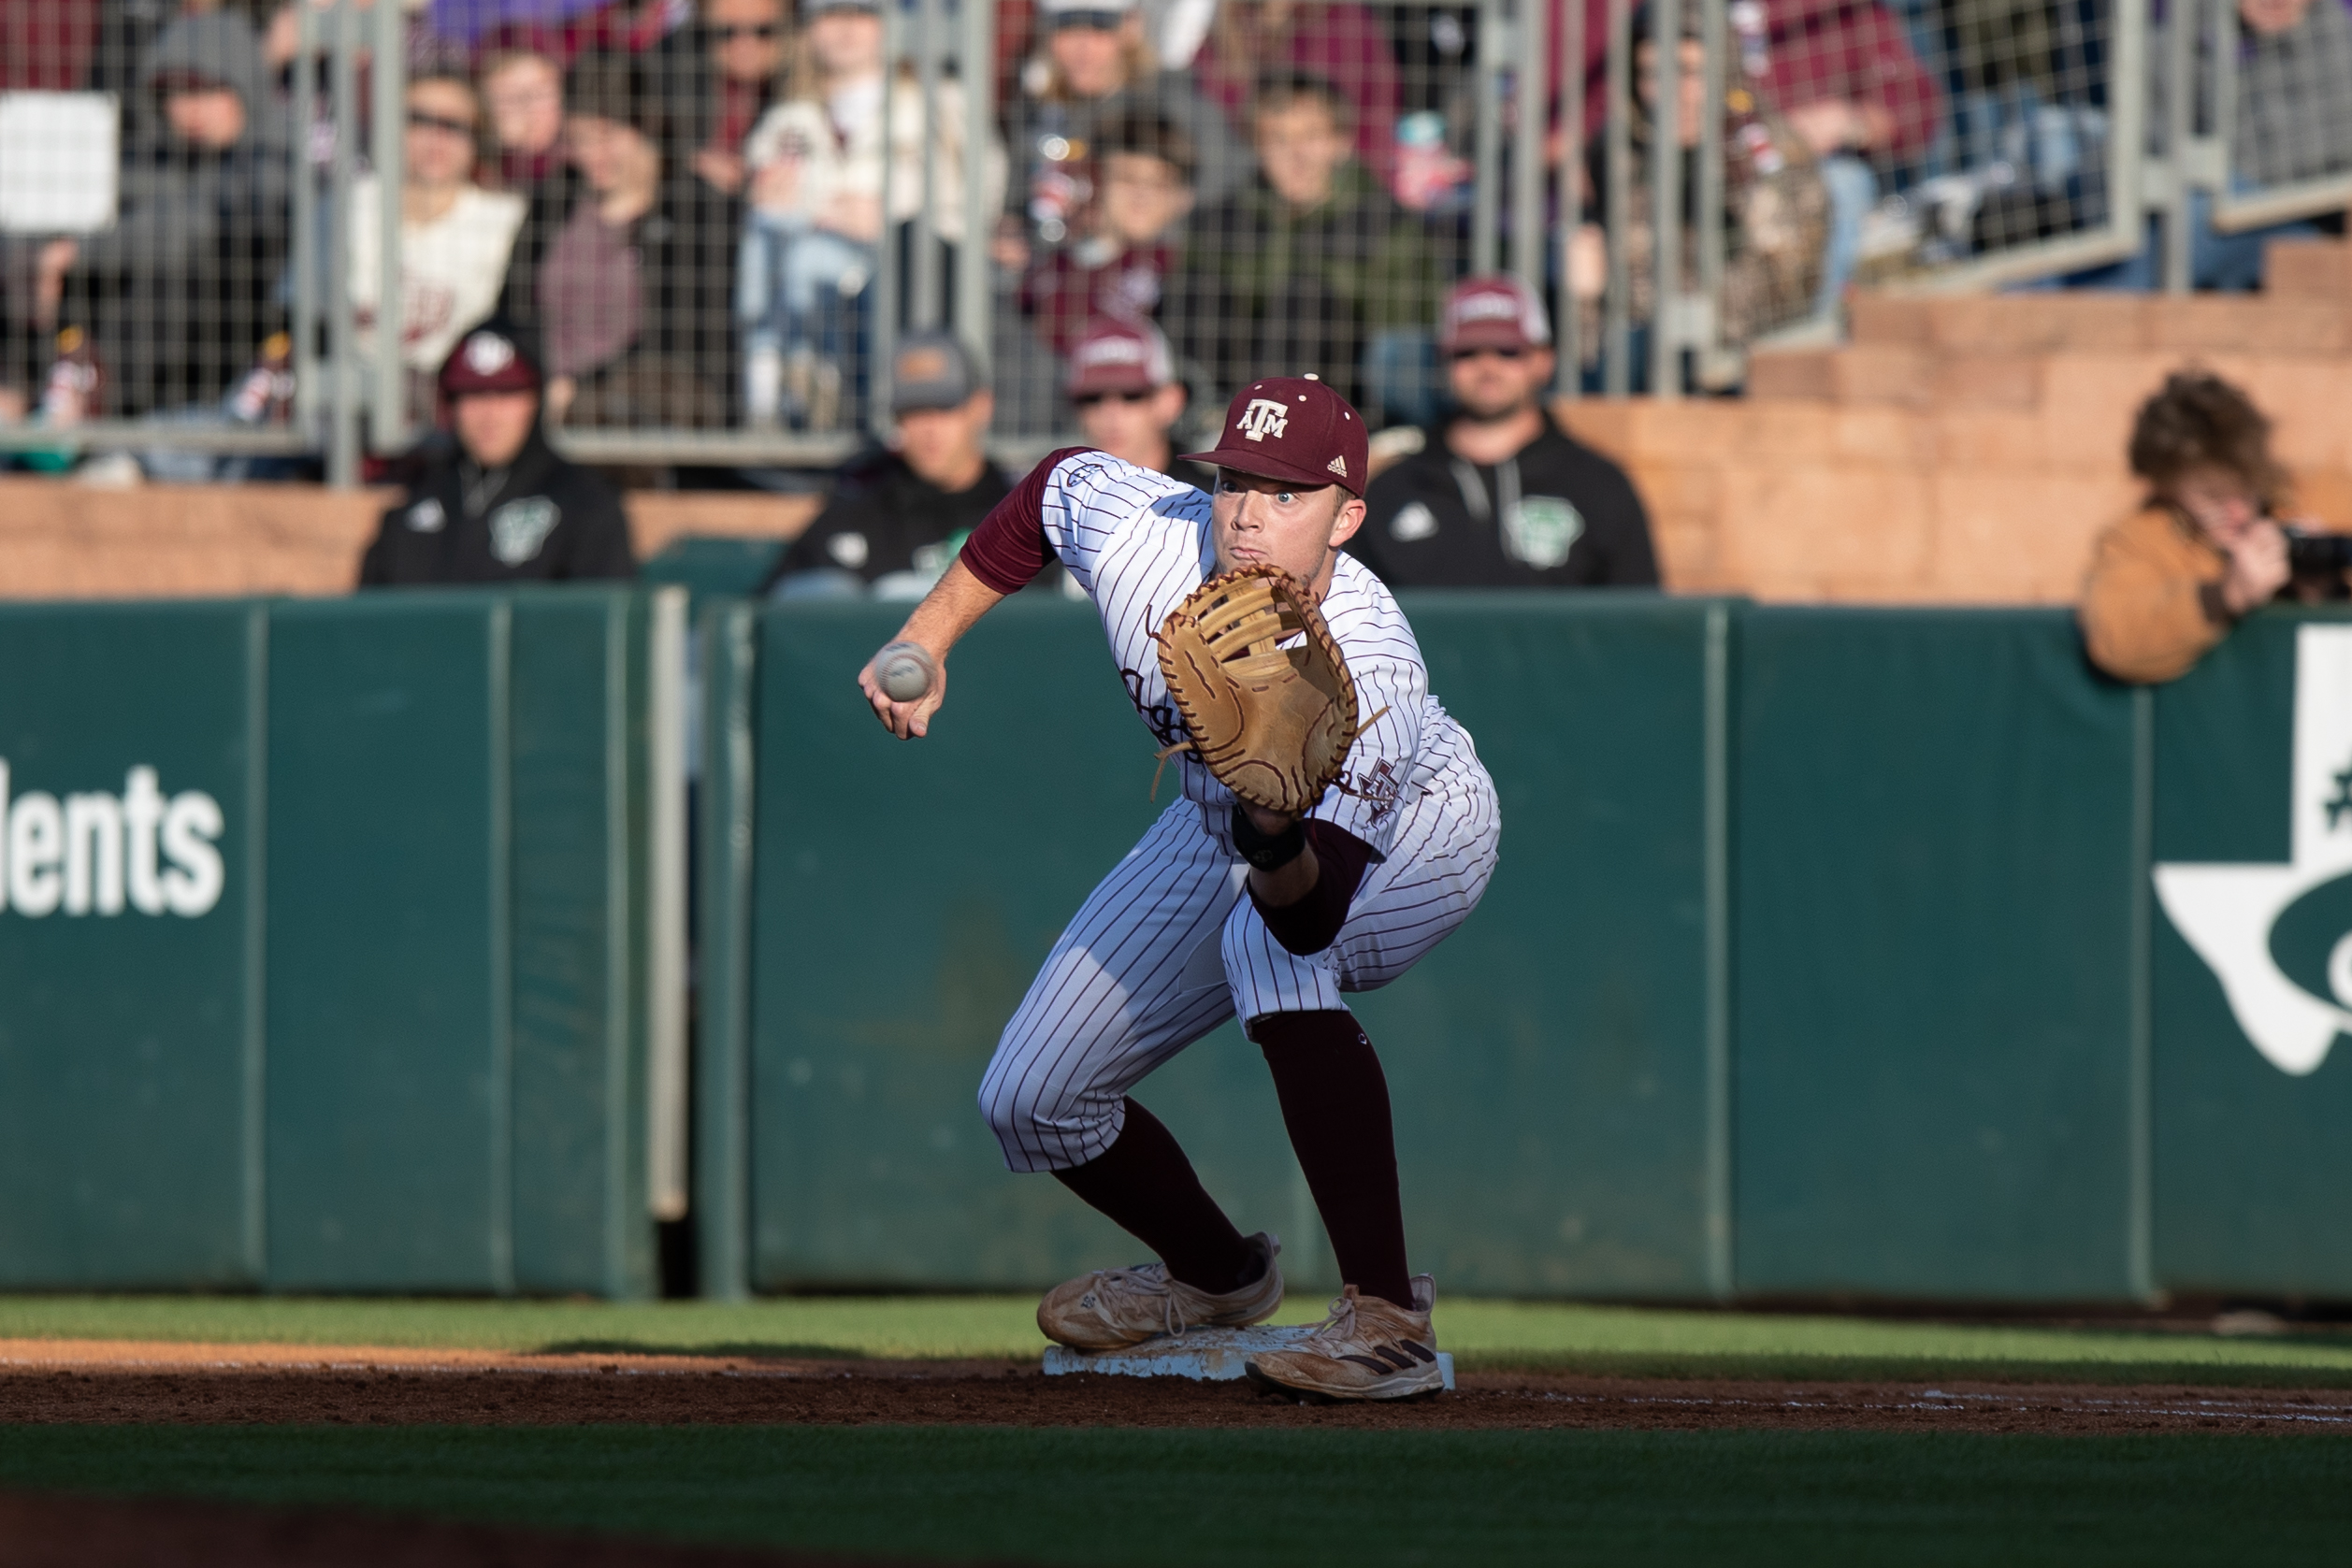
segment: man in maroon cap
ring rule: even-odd
[[[1089,324],[1073,347],[1067,365],[1067,391],[1087,442],[1097,450],[1205,490],[1214,487],[1213,472],[1176,453],[1172,433],[1185,412],[1189,393],[1175,372],[1172,353],[1164,336],[1153,324],[1098,318]]]
[[[1368,519],[1349,548],[1392,588],[1436,586],[1657,586],[1659,580],[1647,515],[1635,487],[1619,466],[1567,436],[1544,405],[1556,367],[1548,318],[1535,293],[1516,278],[1497,275],[1468,279],[1451,291],[1440,319],[1439,342],[1448,361],[1453,413],[1442,426],[1383,431],[1380,455],[1399,459],[1381,472],[1367,492]]]
[[[634,577],[637,569],[619,496],[596,473],[562,458],[546,441],[541,424],[543,374],[523,336],[502,318],[495,318],[462,337],[437,375],[448,432],[446,448],[418,472],[402,502],[386,511],[360,566],[362,587]]]
[[[1466,735],[1433,697],[1412,631],[1381,582],[1339,548],[1362,525],[1368,452],[1363,420],[1343,397],[1312,377],[1262,379],[1234,397],[1214,450],[1196,456],[1219,471],[1213,496],[1101,452],[1072,448],[1050,455],[991,512],[897,638],[928,652],[938,673],[919,699],[893,700],[872,662],[859,682],[881,722],[902,739],[925,735],[943,703],[948,652],[983,613],[1056,560],[1098,608],[1126,690],[1157,746],[1181,768],[1182,793],[1075,914],[1004,1032],[980,1087],[980,1103],[1011,1170],[1046,1172],[1154,1250],[1155,1262],[1081,1274],[1046,1296],[1038,1318],[1047,1337],[1084,1353],[1124,1349],[1189,1328],[1246,1328],[1273,1315],[1283,1296],[1277,1238],[1243,1235],[1204,1188],[1176,1140],[1128,1091],[1186,1046],[1234,1016],[1266,1057],[1290,1136],[1336,1257],[1345,1288],[1322,1325],[1250,1356],[1251,1376],[1301,1396],[1355,1400],[1415,1397],[1448,1386],[1430,1319],[1434,1282],[1408,1271],[1389,1098],[1378,1057],[1343,997],[1388,984],[1460,925],[1478,902],[1494,866],[1500,821],[1493,788]],[[1155,637],[1171,611],[1212,575],[1255,565],[1279,566],[1313,595],[1352,676],[1364,722],[1337,783],[1301,818],[1241,803],[1192,755],[1160,668]]]

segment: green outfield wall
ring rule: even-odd
[[[1133,1252],[1052,1181],[1005,1173],[974,1100],[984,1062],[1058,929],[1155,814],[1153,758],[1088,607],[1032,594],[1001,607],[956,655],[952,702],[925,743],[888,741],[852,684],[900,608],[705,599],[689,677],[685,592],[575,590],[0,610],[0,1287],[644,1295],[655,1287],[657,1222],[690,1212],[703,1290],[1028,1287]],[[2352,1297],[2352,616],[2273,611],[2254,617],[2184,681],[2139,691],[2094,676],[2062,611],[1811,610],[1653,596],[1410,597],[1436,689],[1466,722],[1497,782],[1505,820],[1501,869],[1471,922],[1395,985],[1355,1000],[1391,1076],[1415,1261],[1459,1293],[1693,1300],[1808,1296],[2125,1302],[2164,1292]],[[1245,1226],[1276,1230],[1303,1287],[1335,1282],[1258,1054],[1228,1026],[1141,1088]],[[698,879],[691,1092],[685,1035],[688,848]]]
[[[648,835],[656,770],[649,739],[652,600],[638,593],[550,591],[368,596],[344,602],[0,609],[0,752],[7,770],[0,907],[0,1287],[644,1294],[653,1287],[647,1057],[660,1015],[645,986],[656,941],[646,894],[664,859]]]
[[[2352,1299],[2352,622],[2265,614],[2240,627],[2218,654],[2156,697],[2152,853],[2161,896],[2152,925],[2154,1088],[2154,1259],[2159,1279],[2186,1287]]]
[[[1436,690],[1474,733],[1504,801],[1503,864],[1479,912],[1406,979],[1356,1001],[1391,1075],[1415,1262],[1462,1292],[1669,1298],[1825,1296],[2124,1301],[2168,1289],[2352,1295],[2345,1057],[2328,1049],[2352,1014],[2352,620],[2267,611],[2175,686],[2134,691],[2090,672],[2065,612],[1796,610],[1637,596],[1407,596]],[[1005,1173],[973,1100],[988,1051],[1061,924],[1151,818],[1151,756],[1088,607],[1028,595],[999,609],[957,654],[950,705],[925,743],[894,743],[874,726],[852,681],[902,613],[882,606],[716,607],[707,619],[700,1232],[706,1290],[1033,1286],[1133,1250],[1052,1182]],[[1302,1284],[1330,1284],[1332,1267],[1256,1055],[1229,1025],[1141,1087],[1244,1227],[1277,1230]],[[2168,910],[2249,974],[2226,984]],[[2164,870],[2172,861],[2238,865],[2245,884]]]

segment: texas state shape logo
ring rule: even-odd
[[[2352,626],[2306,626],[2299,627],[2290,806],[2290,861],[2284,865],[2158,864],[2153,876],[2165,913],[2218,979],[2237,1022],[2258,1052],[2289,1075],[2308,1074],[2321,1065],[2339,1033],[2352,1034]]]

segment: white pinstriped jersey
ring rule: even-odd
[[[1187,738],[1160,669],[1154,634],[1180,601],[1216,571],[1208,497],[1190,485],[1097,451],[1064,459],[1047,481],[1043,509],[1046,538],[1073,578],[1096,603],[1130,698],[1161,746]],[[1352,556],[1341,554],[1320,610],[1354,681],[1364,726],[1338,784],[1310,813],[1357,836],[1383,856],[1389,852],[1403,804],[1432,794],[1443,796],[1472,785],[1461,762],[1484,784],[1466,734],[1429,692],[1427,672],[1413,632],[1384,583]],[[1189,753],[1180,753],[1184,797],[1205,807],[1204,819],[1219,837],[1234,797]]]
[[[1160,1065],[1229,1018],[1345,1008],[1344,995],[1387,985],[1458,928],[1477,904],[1495,866],[1500,827],[1494,791],[1465,731],[1431,698],[1417,641],[1386,588],[1354,559],[1342,556],[1321,608],[1358,686],[1361,712],[1388,712],[1367,726],[1347,762],[1352,793],[1332,790],[1313,813],[1361,838],[1383,857],[1366,868],[1336,938],[1320,953],[1292,954],[1275,938],[1244,889],[1248,868],[1230,847],[1230,794],[1187,756],[1184,792],[1091,893],[1059,939],[1004,1033],[980,1086],[979,1103],[1014,1171],[1064,1170],[1100,1157],[1120,1134],[1127,1091]],[[1151,635],[1173,607],[1215,571],[1207,496],[1164,477],[1092,452],[1066,459],[1047,480],[1043,528],[1058,557],[1097,603],[1131,698],[1162,745],[1185,738],[1164,688]]]

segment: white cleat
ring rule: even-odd
[[[1171,1277],[1162,1262],[1098,1271],[1064,1283],[1046,1294],[1036,1312],[1039,1328],[1049,1340],[1080,1351],[1092,1352],[1124,1348],[1197,1327],[1246,1327],[1270,1317],[1282,1303],[1283,1287],[1278,1265],[1279,1241],[1264,1231],[1248,1239],[1265,1264],[1259,1278],[1231,1292],[1212,1295]]]
[[[1446,1383],[1432,1326],[1434,1278],[1422,1273],[1410,1281],[1415,1310],[1410,1313],[1383,1299],[1359,1296],[1355,1286],[1346,1286],[1324,1322],[1294,1348],[1256,1354],[1247,1364],[1247,1374],[1253,1382],[1302,1400],[1357,1401],[1407,1399],[1441,1392]]]

